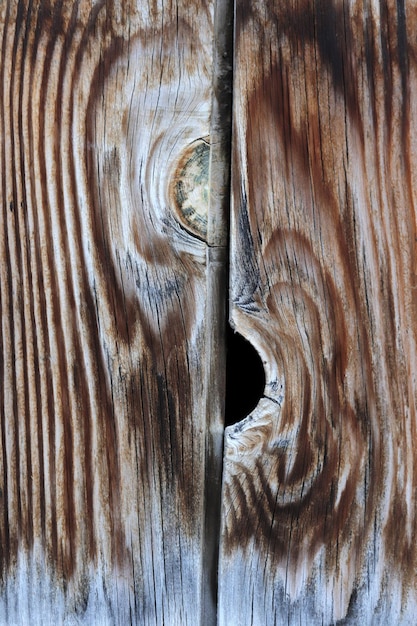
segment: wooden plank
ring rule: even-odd
[[[207,299],[207,284],[219,282],[206,274],[206,246],[209,143],[213,61],[213,1],[181,0],[175,2],[12,0],[0,4],[0,170],[1,174],[0,299],[1,314],[0,351],[0,497],[0,624],[196,624],[204,613],[209,624],[215,609],[203,586],[209,573],[203,572],[205,516],[206,380],[213,377],[206,353],[206,318],[212,321],[218,304]]]
[[[236,1],[234,105],[234,141],[232,151],[231,315],[235,327],[257,347],[266,367],[265,395],[246,421],[229,428],[226,435],[220,577],[220,624],[332,624],[414,623],[417,612],[416,443],[416,301],[417,77],[415,34],[417,13],[414,1],[269,0],[262,2]]]

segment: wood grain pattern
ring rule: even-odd
[[[271,0],[256,1],[236,0],[235,51],[231,294],[233,323],[257,348],[265,362],[266,384],[264,396],[249,418],[226,431],[220,585],[220,624],[329,624],[414,623],[417,612],[416,441],[416,240],[417,124],[416,5],[413,1]]]
[[[209,365],[205,354],[207,306],[206,244],[185,229],[176,215],[169,193],[181,156],[195,140],[209,137],[213,62],[213,3],[209,0],[169,2],[12,0],[0,4],[0,170],[1,174],[0,303],[2,318],[0,333],[0,497],[0,624],[195,624],[203,610],[203,543],[205,516],[206,381]],[[213,600],[204,600],[204,611],[213,611]]]

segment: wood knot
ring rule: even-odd
[[[210,145],[206,137],[194,141],[183,150],[175,168],[170,185],[170,195],[172,204],[175,209],[176,215],[182,226],[188,231],[199,238],[205,240],[207,235],[207,222],[209,198],[209,169]]]

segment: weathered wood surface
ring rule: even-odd
[[[248,419],[226,431],[220,585],[220,624],[350,624],[415,624],[417,612],[417,557],[416,366],[417,294],[416,287],[417,91],[416,39],[417,7],[414,1],[271,0],[236,0],[234,106],[234,138],[232,153],[231,315],[236,328],[256,346],[264,360],[267,379],[264,398]]]
[[[213,3],[209,0],[171,2],[7,0],[0,5],[0,170],[1,174],[0,297],[0,469],[0,624],[196,624],[213,610],[213,599],[203,597],[205,580],[213,572],[203,572],[205,524],[205,450],[210,431],[206,423],[206,381],[210,376],[204,321],[213,317],[207,292],[204,204],[207,196],[213,48]],[[186,216],[175,215],[175,204],[182,205]],[[187,183],[189,174],[197,177],[194,186]]]

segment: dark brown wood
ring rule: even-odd
[[[207,271],[208,154],[201,160],[195,211],[206,224],[198,233],[182,210],[190,211],[190,196],[177,206],[171,192],[179,185],[194,192],[196,172],[183,165],[196,145],[209,146],[213,64],[213,5],[212,1],[154,2],[11,0],[0,4],[0,194],[1,200],[0,273],[0,477],[0,624],[193,624],[213,621],[214,598],[205,587],[213,572],[213,557],[207,562],[202,538],[210,535],[205,514],[206,453],[212,455],[206,426],[220,421],[214,410],[207,417],[207,380],[216,380],[206,353],[206,319],[213,321],[219,306],[207,297],[207,286],[222,284]],[[209,467],[219,475],[219,456]]]
[[[395,1],[266,0],[259,2],[236,0],[231,280],[232,320],[238,331],[251,341],[263,358],[266,374],[265,394],[249,418],[226,431],[222,541],[220,563],[220,624],[302,624],[413,623],[417,614],[416,441],[416,161],[417,146],[415,2]]]

